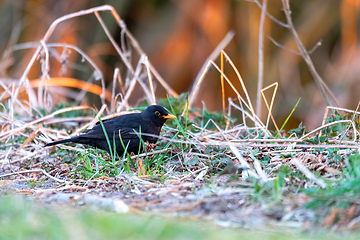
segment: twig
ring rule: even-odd
[[[336,106],[340,106],[339,105],[335,97],[324,81],[321,77],[316,70],[311,58],[308,52],[305,48],[296,31],[292,21],[290,8],[289,4],[289,0],[282,0],[283,7],[284,11],[290,31],[291,31],[299,50],[302,57],[308,66],[309,69],[319,89],[320,90],[327,105],[331,105],[335,104]]]
[[[120,48],[115,40],[112,36],[109,30],[103,21],[98,11],[94,11],[94,13],[102,27],[106,35],[121,58],[129,71],[130,71],[133,76],[135,72],[131,64],[128,60],[124,53]],[[111,6],[111,9],[114,14],[115,12],[117,17],[113,16],[120,21],[122,21],[115,11]],[[126,28],[126,26],[127,25],[123,24],[121,26]]]
[[[276,23],[280,25],[281,26],[286,27],[284,28],[289,28],[288,24],[282,22],[277,19],[273,16],[267,12],[266,11],[266,15],[272,20]],[[261,9],[262,7],[261,3],[257,0],[248,0],[249,2],[253,2],[257,4]]]
[[[314,48],[312,48],[307,52],[311,55],[314,51],[315,53],[316,49],[322,45],[322,41],[324,41],[322,39],[318,41],[313,47]]]
[[[186,112],[186,109],[190,109],[193,102],[197,93],[198,89],[206,74],[211,65],[210,66],[211,62],[209,60],[202,68],[201,70],[201,74],[196,80],[193,85],[192,90],[189,95],[189,100],[188,107],[185,107],[183,112],[182,115],[183,116],[185,116]]]
[[[300,56],[302,55],[298,52],[284,46],[279,43],[274,39],[270,36],[267,37],[278,47],[286,50],[287,51],[288,51],[296,55]],[[310,48],[312,49],[307,52],[311,55],[318,47],[322,45],[322,40],[320,40],[312,47],[314,48]]]
[[[276,46],[287,51],[299,56],[300,56],[302,55],[298,52],[293,50],[293,49],[285,47],[286,46],[282,45],[279,43],[274,39],[270,36],[267,37],[274,43],[275,47]]]
[[[142,65],[144,62],[145,55],[143,53],[140,58],[137,65],[134,75],[130,82],[130,85],[127,90],[125,95],[122,101],[122,105],[128,105],[128,100],[130,97],[135,87],[136,82],[137,82],[141,85],[142,83],[140,79],[141,69],[142,71]],[[148,92],[145,86],[142,86],[145,93],[150,102],[151,100],[151,95],[149,91]]]

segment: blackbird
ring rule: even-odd
[[[166,109],[158,105],[151,105],[142,112],[140,113],[133,113],[115,117],[102,121],[111,146],[111,151],[114,152],[114,142],[118,156],[122,156],[125,150],[129,153],[133,152],[133,153],[137,154],[142,151],[143,147],[139,135],[143,141],[143,142],[156,143],[162,127],[167,119],[176,119],[174,115],[168,113]],[[105,150],[110,154],[109,145],[104,132],[103,128],[99,122],[94,127],[85,133],[75,137],[46,144],[45,146],[50,146],[62,143],[72,142],[87,145]]]

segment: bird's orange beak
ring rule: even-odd
[[[163,117],[163,118],[168,119],[176,119],[176,116],[171,114],[169,114],[164,116]]]

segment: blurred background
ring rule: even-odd
[[[0,52],[2,56],[11,48],[19,43],[38,42],[44,35],[54,20],[66,14],[105,4],[112,5],[116,10],[160,74],[177,93],[189,92],[196,77],[205,61],[229,31],[234,30],[235,36],[225,49],[244,79],[251,98],[255,106],[258,71],[258,59],[259,29],[261,9],[255,2],[241,0],[131,0],[114,0],[104,1],[96,0],[56,1],[34,0],[1,0],[0,5]],[[355,110],[360,98],[359,94],[360,70],[360,0],[328,0],[290,1],[293,22],[306,49],[310,50],[321,43],[311,54],[314,65],[317,70],[336,97],[341,107]],[[296,127],[301,122],[310,130],[321,124],[326,105],[303,59],[297,53],[297,47],[290,31],[267,17],[265,23],[264,56],[264,87],[275,82],[279,82],[279,90],[275,100],[273,113],[278,125],[282,125],[300,97],[300,103],[287,126],[288,129]],[[96,17],[92,14],[69,20],[60,24],[48,41],[75,45],[85,52],[98,65],[104,76],[107,87],[111,88],[115,66],[121,68],[121,60],[104,33]],[[201,85],[195,106],[202,107],[202,100],[210,111],[218,111],[222,109],[221,99],[220,74],[212,67],[204,80],[205,84]],[[8,84],[12,81],[16,82],[21,76],[35,50],[31,48],[12,52],[10,56],[0,62],[0,79]],[[50,68],[51,77],[63,76],[72,77],[86,81],[89,77],[86,67],[79,64],[72,68],[63,69],[62,64],[54,63]],[[270,14],[280,21],[285,22],[281,1],[268,0],[268,10]],[[115,39],[119,39],[120,30],[110,13],[100,13]],[[225,65],[225,73],[240,90],[240,85],[229,65]],[[41,78],[41,67],[31,68],[29,80]],[[166,97],[166,91],[159,86],[156,90],[157,99]],[[81,62],[75,54],[69,54],[67,61],[75,63]],[[226,98],[236,96],[227,85]],[[266,119],[265,107],[263,107],[262,120]],[[274,39],[281,46],[277,46],[270,38]],[[100,99],[94,95],[93,103]]]

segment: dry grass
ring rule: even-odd
[[[81,174],[74,174],[76,166],[61,161],[66,157],[53,148],[43,148],[44,144],[57,139],[67,138],[94,126],[98,118],[106,113],[106,118],[127,113],[130,108],[129,100],[136,89],[144,92],[144,99],[149,105],[157,102],[155,91],[158,84],[165,89],[170,98],[179,96],[156,71],[141,48],[120,17],[112,7],[106,5],[63,16],[55,20],[39,43],[13,47],[7,54],[27,48],[37,48],[20,79],[14,81],[7,79],[0,84],[4,89],[0,96],[2,105],[0,137],[2,144],[0,151],[1,177],[20,182],[24,179],[29,183],[37,184],[45,181],[50,183],[34,189],[31,193],[45,199],[64,198],[60,201],[82,202],[86,204],[95,200],[90,197],[80,197],[80,193],[98,195],[100,192],[110,197],[112,206],[117,212],[145,210],[155,212],[184,214],[205,217],[211,216],[217,220],[233,222],[238,225],[256,227],[255,218],[259,216],[271,221],[275,218],[260,209],[267,205],[266,201],[254,204],[248,199],[255,194],[255,187],[246,181],[247,177],[254,178],[261,187],[278,180],[277,170],[286,165],[295,171],[299,170],[304,176],[285,179],[286,184],[300,187],[309,186],[327,187],[323,176],[332,181],[336,181],[344,166],[344,160],[347,155],[358,150],[358,131],[355,124],[355,118],[348,120],[339,120],[329,123],[323,122],[322,126],[300,137],[294,135],[278,138],[278,134],[282,134],[272,114],[278,83],[258,89],[257,101],[261,95],[268,111],[265,124],[255,110],[249,93],[239,71],[227,53],[223,50],[232,38],[234,33],[229,33],[209,57],[195,81],[187,101],[177,113],[183,117],[176,127],[165,126],[160,142],[172,142],[166,148],[131,157],[139,163],[127,173],[122,170],[115,176],[98,176],[98,172],[86,179],[81,178]],[[101,25],[108,39],[123,62],[126,73],[122,73],[119,67],[114,70],[111,92],[106,89],[103,74],[92,60],[78,47],[60,43],[48,43],[48,39],[57,29],[57,24],[93,13]],[[199,90],[208,80],[206,74],[210,67],[214,67],[219,73],[222,90],[221,100],[227,125],[221,126],[210,118],[202,127],[192,125],[183,127],[184,121],[196,119],[198,113],[191,111],[192,104],[196,98]],[[50,58],[55,48],[70,49],[78,54],[93,70],[90,79],[101,82],[101,87],[79,79],[60,78],[50,74]],[[75,98],[89,92],[97,95],[103,104],[99,111],[88,106],[67,107],[42,116],[41,109],[51,110],[53,106],[54,99],[59,97],[69,87],[81,88],[81,93],[66,94]],[[292,33],[302,56],[319,85],[325,99],[333,99],[326,85],[318,75],[308,53],[304,48],[291,21],[288,1],[284,0],[283,5],[287,21],[285,25]],[[338,124],[348,126],[347,132],[341,137],[328,137],[327,143],[308,144],[310,139],[321,135],[322,130]],[[120,43],[116,42],[98,13],[109,10],[121,31]],[[108,158],[97,151],[88,153],[82,146],[71,147],[62,145],[58,147],[67,150],[66,154],[75,160],[79,155],[105,159]],[[141,162],[157,154],[163,154],[169,160],[159,167],[151,166],[151,176],[145,174],[147,170]],[[303,199],[295,199],[290,205],[288,212],[282,212],[280,219],[287,219],[288,215],[297,211],[308,211],[301,208],[304,204]],[[338,148],[341,161],[333,162],[318,149],[326,149]],[[40,64],[43,73],[39,79],[30,80],[28,75],[35,64]],[[90,115],[74,117],[57,117],[57,115],[83,111],[93,109],[94,118]],[[61,122],[69,126],[76,126],[70,135],[64,128],[55,129],[49,125]],[[229,85],[238,98],[225,100],[225,84]],[[222,208],[230,203],[235,205],[230,210],[238,211],[236,215],[227,216]],[[224,70],[227,63],[235,73],[237,80],[230,79]],[[191,193],[196,190],[202,190],[209,184],[217,195],[209,193]],[[360,112],[328,106],[328,109],[354,113],[354,117]],[[271,99],[266,99],[264,92],[274,87]],[[236,125],[229,120],[238,115],[243,117]],[[59,194],[70,192],[79,193],[76,198]],[[231,181],[227,174],[241,176],[240,180]],[[248,211],[254,211],[242,222],[238,220],[247,215]],[[291,198],[284,194],[283,198],[284,204]],[[305,225],[305,220],[289,220],[299,223]],[[96,202],[109,201],[102,198],[96,198]],[[117,198],[124,199],[125,203],[118,204]],[[220,68],[215,62],[220,55]],[[271,130],[270,117],[276,131]],[[231,161],[227,163],[218,160],[223,158]],[[235,88],[235,82],[241,85],[240,89]],[[208,128],[211,124],[215,126],[215,130]],[[229,184],[226,189],[222,189],[223,184]],[[262,7],[263,19],[266,12]],[[227,199],[221,204],[222,196]],[[121,89],[118,94],[114,89]],[[316,221],[315,217],[307,220]],[[71,67],[70,63],[63,67]],[[121,165],[120,160],[115,167]],[[266,158],[269,162],[264,164]]]

